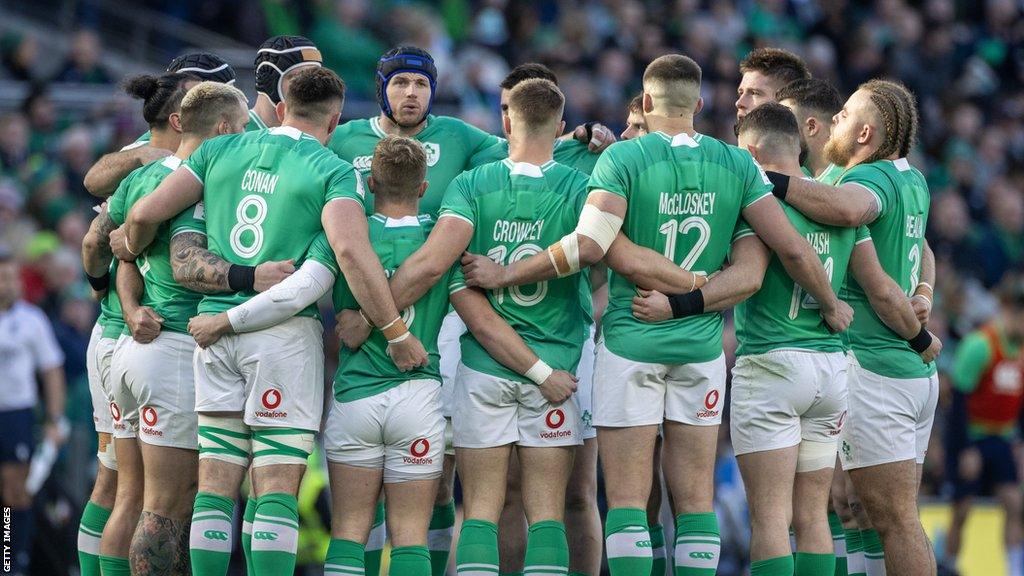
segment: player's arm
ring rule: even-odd
[[[317,301],[329,292],[335,280],[335,273],[319,262],[311,259],[305,262],[296,272],[271,288],[228,310],[215,315],[200,315],[191,319],[188,328],[200,347],[207,347],[225,334],[250,332],[265,329],[283,322]]]
[[[710,312],[724,311],[741,302],[760,290],[771,254],[762,241],[754,233],[737,239],[732,244],[731,264],[708,280],[702,287],[688,293],[669,295],[655,291],[644,291],[633,299],[632,308],[633,314],[642,321],[656,322],[672,318],[680,318]]]
[[[109,235],[117,227],[108,214],[105,204],[98,215],[93,219],[82,243],[82,257],[84,270],[95,295],[99,296],[106,292],[109,286],[110,276],[110,264],[113,256],[109,245]]]
[[[110,196],[125,177],[134,170],[153,161],[171,155],[171,151],[151,146],[148,143],[137,147],[107,154],[101,157],[89,170],[85,176],[83,182],[84,186],[92,195],[103,198]]]
[[[403,309],[415,303],[450,270],[452,266],[469,245],[474,229],[473,225],[463,218],[451,215],[440,217],[424,244],[403,262],[390,280],[391,293],[398,308]]]
[[[768,176],[774,185],[773,194],[786,202],[811,219],[823,224],[846,227],[855,227],[873,222],[880,213],[881,207],[875,195],[864,186],[854,183],[846,183],[836,187],[803,178],[792,178],[775,172],[767,171]]]
[[[254,267],[250,266],[231,264],[207,249],[207,236],[199,232],[185,231],[172,236],[170,243],[170,254],[173,277],[178,284],[195,292],[206,294],[252,291],[262,292],[286,278],[295,270],[291,261],[267,262]]]
[[[935,259],[934,254],[927,240],[925,240],[923,254],[921,263],[920,280],[911,299],[911,302],[917,316],[923,325],[927,326],[929,320],[934,298],[935,270]]]
[[[140,303],[144,290],[144,281],[138,268],[133,262],[123,262],[117,267],[116,282],[117,295],[121,305],[123,317],[134,339],[138,342],[144,344],[153,341],[159,334],[163,320],[153,309]]]
[[[184,166],[169,174],[155,190],[135,203],[128,213],[123,229],[124,237],[120,243],[112,239],[112,244],[119,258],[124,259],[116,251],[119,245],[123,242],[125,248],[132,256],[137,255],[152,242],[160,224],[172,218],[187,208],[202,200],[203,184],[191,170]]]
[[[493,359],[511,370],[528,378],[539,386],[544,397],[552,402],[558,403],[568,399],[576,388],[575,378],[563,371],[554,371],[535,354],[515,330],[496,312],[483,294],[475,289],[465,288],[451,294],[450,301],[473,335]]]
[[[872,308],[886,326],[910,344],[912,348],[920,354],[927,363],[933,360],[941,349],[941,343],[919,321],[907,296],[897,283],[887,274],[880,264],[873,243],[869,238],[856,244],[851,255],[849,266],[849,272],[865,292]]]
[[[602,260],[617,236],[626,212],[626,201],[624,197],[603,190],[595,189],[590,192],[579,219],[577,228],[552,245],[545,251],[526,259],[502,267],[483,255],[466,255],[463,259],[463,272],[468,286],[490,289],[534,283],[574,274]]]
[[[693,273],[682,268],[656,251],[635,244],[620,231],[609,248],[604,260],[611,269],[639,287],[649,290],[654,290],[666,293],[675,293],[688,292],[701,287],[707,280],[705,276]]]
[[[852,318],[852,309],[838,298],[832,289],[830,280],[819,258],[805,238],[798,233],[789,221],[778,202],[768,197],[749,204],[742,212],[744,218],[762,240],[779,258],[787,272],[800,286],[820,303],[822,316],[833,330],[842,331],[846,329]]]
[[[991,361],[992,351],[986,338],[979,332],[975,332],[965,337],[957,347],[953,360],[951,373],[953,384],[958,391],[967,394],[972,393],[976,388],[983,374]]]

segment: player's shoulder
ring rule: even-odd
[[[868,182],[891,181],[894,174],[894,168],[892,162],[885,160],[874,161],[874,162],[858,164],[846,170],[840,178],[838,183],[859,182]]]
[[[504,180],[511,171],[511,161],[504,159],[480,165],[460,173],[452,182],[459,182],[464,185],[472,185],[497,182],[500,179]]]
[[[445,132],[457,136],[472,132],[480,131],[481,130],[461,119],[450,116],[440,116],[431,114],[427,116],[426,120],[427,124],[426,128],[434,131]]]
[[[589,175],[569,165],[560,163],[556,161],[552,161],[543,167],[543,173],[548,182],[574,193],[581,193],[586,194],[589,180]]]
[[[333,147],[342,145],[347,138],[360,135],[373,135],[374,131],[370,121],[374,118],[361,118],[359,119],[351,119],[337,126],[333,133],[329,143]]]

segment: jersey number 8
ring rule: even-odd
[[[256,255],[261,250],[264,240],[262,225],[267,215],[268,207],[265,199],[261,195],[252,194],[243,198],[236,208],[236,223],[230,231],[230,243],[233,251],[242,258],[250,258]],[[250,240],[243,239],[247,232],[252,235]],[[254,213],[250,214],[251,208],[255,208]]]

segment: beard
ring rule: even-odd
[[[801,166],[805,166],[809,155],[809,148],[805,139],[802,136],[800,139],[800,145],[799,162]]]
[[[827,141],[823,150],[826,160],[838,166],[846,167],[850,161],[854,153],[856,143],[854,139],[839,134],[833,133],[829,140]]]

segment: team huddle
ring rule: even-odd
[[[103,157],[85,179],[91,192],[106,199],[83,244],[83,264],[103,310],[89,346],[90,379],[101,466],[78,536],[83,575],[226,574],[239,538],[250,576],[292,574],[299,540],[298,493],[309,456],[321,445],[331,477],[331,528],[323,573],[336,576],[379,575],[386,540],[392,576],[445,575],[455,527],[454,477],[460,477],[464,512],[454,557],[458,575],[598,575],[604,555],[613,576],[710,575],[717,571],[721,545],[713,500],[713,474],[727,381],[722,312],[734,308],[738,351],[731,378],[730,431],[750,506],[752,575],[934,574],[935,561],[917,516],[916,495],[938,393],[935,364],[942,345],[927,329],[935,262],[924,238],[930,196],[923,175],[906,160],[919,129],[915,97],[899,83],[869,80],[844,102],[829,82],[811,77],[800,58],[779,49],[756,49],[741,63],[735,146],[694,131],[701,108],[701,68],[686,55],[666,54],[648,64],[620,141],[601,124],[587,123],[566,134],[556,76],[541,64],[518,65],[501,84],[502,139],[452,117],[431,115],[437,72],[430,54],[408,46],[383,54],[376,75],[380,116],[339,124],[346,87],[305,37],[279,36],[266,41],[256,54],[256,104],[251,110],[228,65],[211,53],[177,58],[163,75],[131,78],[125,90],[141,100],[149,132],[128,148]],[[330,296],[342,347],[326,400],[320,300]],[[663,476],[675,522],[667,537],[659,518]],[[244,482],[250,484],[240,535],[234,529],[235,500]],[[608,511],[602,523],[597,506],[597,465],[601,461]]]

